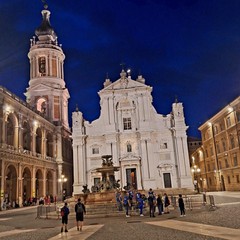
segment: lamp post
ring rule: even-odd
[[[60,193],[62,196],[62,201],[64,201],[66,197],[66,193],[64,188],[63,190],[63,185],[66,181],[67,183],[67,179],[64,175],[60,175],[62,176],[58,179],[58,181],[60,184]]]
[[[199,192],[198,181],[197,174],[199,174],[201,170],[200,169],[200,168],[195,165],[194,165],[192,169],[191,170],[193,174],[193,177],[194,181],[193,179],[194,186],[194,190],[197,190],[198,194]]]

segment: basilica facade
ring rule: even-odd
[[[183,107],[182,103],[176,102],[172,104],[172,112],[167,115],[158,114],[152,104],[152,87],[145,84],[145,79],[140,75],[135,81],[123,69],[119,79],[113,82],[108,79],[105,80],[103,89],[99,91],[101,110],[99,118],[90,123],[84,119],[83,114],[78,109],[72,113],[72,119],[73,125],[72,129],[73,149],[74,180],[73,193],[75,195],[81,194],[84,186],[88,185],[89,189],[103,180],[101,173],[96,170],[102,167],[102,156],[107,155],[112,157],[113,166],[119,169],[114,175],[114,179],[119,181],[121,189],[126,186],[141,190],[175,188],[180,188],[193,189],[190,170],[186,131],[188,127],[186,126],[185,121]]]
[[[73,170],[72,161],[72,143],[70,137],[71,134],[68,122],[68,106],[69,92],[65,85],[63,68],[65,56],[61,47],[57,41],[57,36],[50,24],[50,11],[45,8],[42,12],[42,23],[35,31],[36,36],[31,39],[30,49],[28,55],[30,62],[30,76],[29,85],[25,92],[26,101],[24,101],[3,87],[0,87],[0,176],[1,207],[4,200],[10,204],[17,203],[21,206],[26,201],[31,198],[39,198],[48,195],[59,197],[72,194],[72,174]],[[67,176],[67,180],[63,175]]]

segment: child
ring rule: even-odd
[[[182,194],[179,194],[178,203],[180,209],[181,215],[180,217],[186,216],[185,213],[185,209],[184,202],[182,196]]]

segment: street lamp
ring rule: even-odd
[[[60,175],[62,176],[58,179],[58,181],[60,184],[60,192],[62,195],[62,199],[64,202],[66,195],[65,189],[64,191],[63,189],[63,185],[66,181],[67,183],[67,179],[64,175]]]
[[[194,182],[193,180],[194,184],[195,191],[196,189],[199,194],[199,189],[198,185],[197,174],[200,173],[201,169],[200,171],[200,167],[199,169],[195,164],[191,170],[193,174],[194,178]]]

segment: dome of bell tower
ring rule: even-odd
[[[55,32],[50,23],[50,11],[46,9],[45,9],[41,11],[42,15],[42,22],[40,26],[35,30],[35,34],[41,42],[42,41],[49,41],[56,42],[57,38],[57,36]]]

